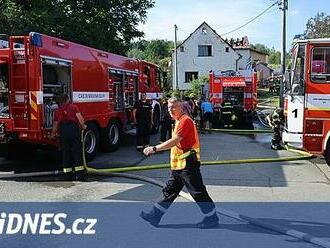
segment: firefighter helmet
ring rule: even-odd
[[[278,113],[275,112],[272,116],[272,120],[275,121],[279,121],[280,118]]]

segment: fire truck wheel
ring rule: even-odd
[[[121,127],[118,121],[117,120],[113,120],[109,122],[108,126],[104,129],[102,131],[101,146],[103,151],[107,152],[111,152],[116,150],[119,148],[121,140]]]
[[[328,140],[327,143],[326,150],[324,151],[324,155],[327,165],[330,166],[330,140]]]
[[[99,145],[99,138],[100,140],[99,132],[97,126],[93,123],[88,123],[87,125],[87,129],[85,130],[84,137],[84,144],[85,156],[87,161],[90,161],[94,159],[98,151]]]

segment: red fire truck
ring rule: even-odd
[[[47,138],[53,124],[53,118],[54,112],[57,107],[54,100],[54,95],[62,93],[68,93],[74,103],[78,105],[86,121],[88,127],[85,133],[85,146],[87,159],[91,160],[96,154],[100,147],[105,151],[113,151],[119,147],[122,133],[127,127],[131,117],[131,110],[140,93],[144,92],[148,94],[155,93],[154,99],[161,94],[161,72],[157,66],[146,62],[121,56],[41,34],[32,32],[27,36],[13,36],[9,37],[8,47],[0,47],[0,151],[14,151],[18,146],[26,148],[37,145],[42,146],[49,145],[53,146],[58,145]]]
[[[253,111],[255,110],[257,103],[257,78],[256,73],[251,70],[242,70],[237,72],[233,71],[228,71],[217,73],[211,71],[209,74],[209,86],[210,98],[215,110],[215,115],[221,119],[220,112],[221,114],[221,106],[224,101],[230,101],[233,107],[239,123],[243,123],[242,122],[251,124],[253,120]],[[214,119],[218,119],[217,117]]]
[[[294,147],[302,148],[312,153],[325,155],[326,162],[330,165],[330,70],[330,39],[311,39],[309,40],[302,40],[296,41],[292,51],[292,66],[289,83],[287,85],[287,90],[284,102],[284,111],[286,119],[286,123],[285,130],[283,134],[283,141]]]

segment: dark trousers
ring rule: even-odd
[[[182,170],[170,170],[170,176],[165,187],[163,189],[163,197],[158,203],[162,208],[168,209],[173,202],[177,197],[185,185],[188,191],[194,199],[203,213],[205,214],[209,213],[215,209],[215,205],[213,201],[210,197],[203,182],[201,173],[200,172],[200,162],[196,158],[196,154],[192,154],[186,158],[186,168]]]
[[[231,119],[233,114],[231,113],[224,113],[226,114],[222,114],[222,120],[224,125],[232,125],[232,119]]]
[[[171,119],[169,120],[163,120],[161,124],[161,128],[160,132],[161,132],[160,140],[161,142],[165,142],[168,138],[167,137],[171,138],[172,136],[172,121]]]
[[[207,121],[212,122],[213,114],[212,112],[205,112],[203,116],[203,120],[206,122]]]
[[[150,122],[148,122],[145,120],[141,121],[140,120],[137,124],[137,147],[141,147],[141,148],[147,145],[150,145]]]
[[[80,129],[77,123],[70,122],[68,123],[61,123],[59,128],[60,140],[60,145],[62,153],[62,159],[63,167],[66,168],[72,168],[72,169],[77,166],[81,166],[83,165],[82,160],[82,149],[81,136]]]
[[[279,124],[275,124],[272,128],[273,133],[272,136],[272,145],[280,145],[281,143],[282,138],[281,125]]]

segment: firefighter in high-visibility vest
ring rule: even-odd
[[[86,129],[87,127],[84,122],[84,120],[77,106],[69,102],[69,97],[66,93],[62,95],[58,96],[56,100],[59,106],[59,107],[55,112],[54,119],[54,123],[50,138],[53,139],[55,138],[57,131],[59,134],[60,146],[62,153],[63,172],[71,176],[73,180],[85,179],[85,168],[83,164],[82,156],[82,150],[81,129]]]
[[[234,110],[232,102],[229,100],[224,100],[221,106],[221,117],[224,127],[233,127],[233,124],[237,118],[234,112]]]
[[[284,127],[284,113],[282,108],[278,108],[274,110],[274,112],[267,116],[267,120],[269,125],[271,126],[273,133],[271,143],[271,148],[274,150],[279,150],[283,149],[282,142],[282,134]]]
[[[141,212],[140,216],[154,226],[158,226],[159,223],[163,215],[177,197],[184,186],[185,186],[196,202],[205,216],[201,222],[197,223],[198,228],[209,228],[217,226],[219,220],[216,211],[214,202],[210,197],[204,185],[200,171],[200,148],[199,139],[196,127],[192,119],[187,115],[183,113],[182,106],[182,102],[176,98],[170,98],[168,101],[168,109],[171,116],[176,122],[172,137],[172,138],[163,143],[156,146],[144,148],[144,154],[147,156],[163,150],[171,149],[170,166],[171,164],[170,176],[166,185],[163,189],[163,197],[159,202],[155,203],[150,212]]]

